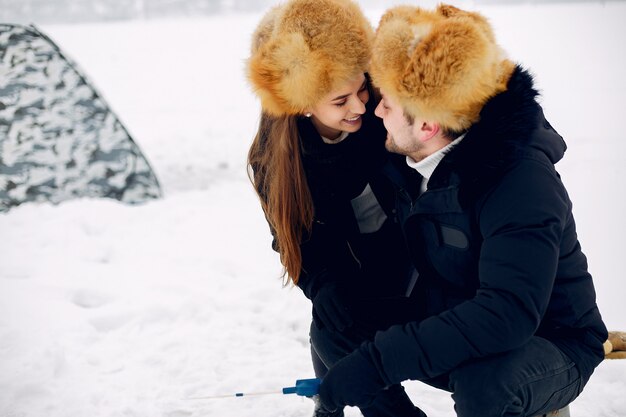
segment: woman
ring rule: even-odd
[[[259,130],[250,149],[248,161],[253,173],[253,181],[274,237],[273,247],[279,252],[287,283],[297,284],[313,304],[313,323],[311,327],[312,356],[316,375],[321,378],[330,366],[376,332],[402,320],[410,321],[410,315],[402,314],[407,292],[414,275],[395,216],[393,188],[381,171],[389,155],[384,150],[386,132],[382,123],[373,113],[376,104],[367,74],[373,30],[357,5],[350,0],[292,0],[271,10],[262,20],[253,37],[252,53],[248,63],[248,78],[261,101],[262,111]],[[372,406],[361,410],[365,416],[419,415],[399,384],[381,393]],[[314,416],[343,416],[343,412],[328,413],[317,405]]]

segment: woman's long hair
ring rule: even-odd
[[[297,284],[302,266],[302,259],[300,244],[304,235],[311,232],[313,220],[313,204],[302,162],[297,124],[297,116],[272,116],[262,112],[258,130],[248,154],[248,173],[260,198],[262,206],[273,233],[275,241],[275,248],[279,253],[286,285],[290,282]]]

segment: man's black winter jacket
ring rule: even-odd
[[[421,319],[410,324],[393,326],[387,332],[379,332],[368,348],[384,379],[390,384],[409,379],[428,379],[448,372],[466,361],[507,351],[523,345],[534,335],[551,340],[576,363],[585,382],[603,358],[602,343],[608,335],[596,305],[594,285],[577,237],[570,199],[553,165],[564,156],[565,143],[545,119],[538,103],[530,75],[518,67],[509,82],[507,91],[492,98],[483,108],[480,121],[471,127],[463,140],[444,157],[429,180],[427,190],[419,195],[420,176],[415,171],[407,172],[406,167],[398,167],[408,175],[399,176],[397,170],[388,165],[388,172],[398,187],[398,209],[412,257],[420,274],[417,283]]]

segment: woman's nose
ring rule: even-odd
[[[351,100],[351,105],[350,110],[352,113],[360,115],[365,113],[365,103],[358,97],[352,97]]]

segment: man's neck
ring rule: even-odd
[[[435,152],[422,159],[417,161],[409,155],[406,159],[408,165],[412,168],[418,171],[423,178],[425,183],[427,182],[438,165],[448,152],[463,139],[464,135],[462,135]]]

